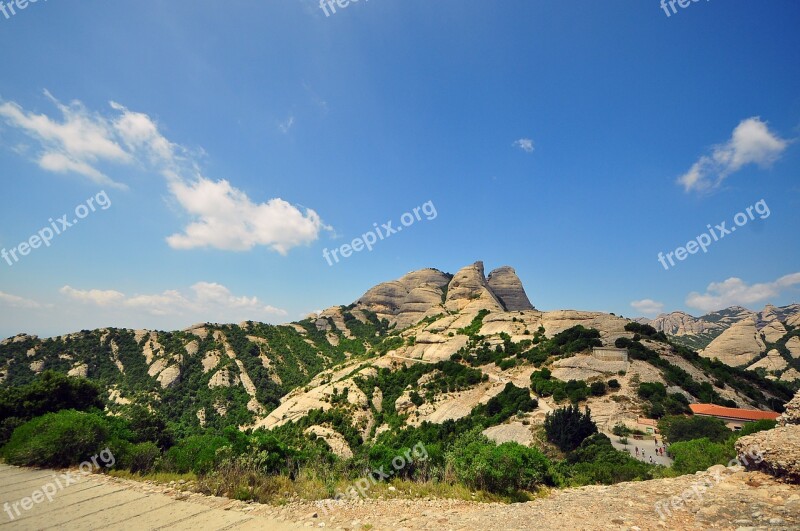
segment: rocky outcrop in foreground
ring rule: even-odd
[[[785,413],[779,418],[779,426],[771,430],[760,432],[740,438],[736,443],[737,452],[744,454],[750,452],[754,449],[760,453],[762,458],[759,462],[749,463],[748,468],[762,470],[784,481],[800,484],[800,393],[787,404]]]

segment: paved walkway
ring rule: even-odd
[[[636,440],[631,436],[628,437],[628,444],[624,445],[619,442],[620,437],[609,433],[605,433],[611,440],[614,447],[619,450],[625,451],[632,457],[636,458],[643,462],[650,463],[650,457],[653,456],[653,463],[669,467],[673,465],[673,460],[666,456],[666,451],[664,456],[656,455],[655,449],[656,447],[654,440],[650,439],[640,440]],[[663,441],[659,438],[659,448],[663,447]],[[638,447],[639,452],[638,457],[635,450]]]
[[[228,529],[236,531],[263,529],[275,531],[297,531],[301,527],[268,518],[180,500],[160,493],[139,492],[73,471],[67,477],[63,471],[25,469],[0,464],[0,531],[12,530],[73,529],[151,530]]]

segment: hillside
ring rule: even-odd
[[[317,434],[337,455],[352,455],[362,444],[401,429],[460,422],[462,427],[480,425],[491,439],[532,443],[547,411],[571,401],[588,405],[601,429],[609,431],[617,422],[635,422],[637,416],[684,410],[687,403],[701,401],[755,408],[777,408],[792,395],[786,388],[759,376],[707,360],[642,328],[631,328],[631,321],[609,314],[568,310],[541,312],[534,308],[513,268],[502,267],[485,276],[481,261],[450,275],[432,268],[410,273],[397,280],[375,286],[350,306],[333,307],[297,323],[277,326],[248,322],[237,325],[202,324],[176,332],[112,329],[89,330],[45,340],[21,334],[0,343],[3,385],[23,385],[46,369],[90,378],[107,388],[110,409],[132,402],[146,404],[179,426],[180,433],[194,433],[232,425]],[[539,405],[511,418],[517,409],[487,415],[487,404],[503,404],[532,388]],[[628,361],[603,361],[591,355],[591,347],[626,347],[631,355]],[[664,385],[664,397],[643,399],[638,390],[642,383]],[[599,382],[603,392],[590,393],[589,384]]]
[[[766,378],[783,381],[793,389],[800,389],[800,303],[782,307],[768,306],[758,312],[754,312],[738,306],[696,317],[680,312],[663,314],[652,320],[640,320],[667,334],[675,343],[699,350],[701,355],[712,359],[716,358],[729,365],[756,371]]]

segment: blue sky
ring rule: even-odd
[[[175,329],[200,321],[289,321],[332,305],[351,303],[372,285],[427,266],[451,272],[483,259],[488,269],[512,264],[537,308],[597,310],[632,316],[682,309],[696,315],[737,303],[749,307],[797,302],[800,289],[800,145],[799,4],[742,0],[691,3],[668,17],[656,0],[606,2],[361,0],[326,16],[315,0],[89,2],[36,2],[0,21],[0,49],[4,49],[0,84],[0,247],[9,252],[61,217],[103,192],[110,202],[24,256],[0,260],[0,336],[24,332],[48,335],[103,326]],[[427,203],[436,209],[399,232],[330,266],[323,255],[382,224]],[[763,199],[770,216],[755,215],[735,232],[665,269],[657,260],[718,225]]]

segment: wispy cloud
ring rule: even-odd
[[[282,133],[287,134],[289,131],[293,126],[295,122],[295,117],[290,115],[286,121],[282,122],[279,123],[278,126]]]
[[[75,101],[68,105],[64,105],[52,96],[49,92],[45,91],[45,95],[58,109],[62,115],[60,120],[51,118],[46,115],[27,112],[15,102],[0,102],[0,118],[4,118],[8,125],[19,130],[40,143],[40,149],[37,155],[39,166],[48,171],[59,173],[78,173],[98,184],[126,188],[124,184],[116,182],[95,166],[101,163],[109,162],[118,163],[130,163],[133,157],[116,141],[113,125],[109,120],[95,113],[91,113],[79,102]]]
[[[129,297],[118,291],[93,289],[83,290],[65,286],[60,289],[61,293],[73,301],[101,307],[113,307],[135,310],[158,316],[190,316],[196,319],[205,320],[211,318],[221,322],[226,322],[248,319],[256,320],[271,316],[287,316],[287,311],[261,303],[257,297],[236,296],[226,287],[218,283],[198,282],[191,286],[186,294],[176,290],[169,290],[155,294],[142,294]]]
[[[529,138],[521,138],[515,141],[514,141],[512,145],[528,153],[532,153],[535,149],[533,140]]]
[[[772,282],[749,284],[739,278],[733,277],[721,282],[710,283],[704,294],[693,292],[688,295],[686,301],[687,306],[707,312],[719,310],[732,306],[745,306],[767,302],[771,299],[779,296],[786,291],[800,283],[800,271],[782,277]]]
[[[663,312],[664,304],[660,302],[655,301],[651,299],[634,300],[630,304],[635,310],[644,315],[651,315],[655,316]]]
[[[14,102],[0,102],[0,118],[4,118],[7,124],[40,143],[37,163],[49,172],[80,174],[95,183],[126,188],[125,184],[114,182],[101,168],[110,164],[137,164],[152,170],[164,178],[173,197],[190,218],[182,232],[167,236],[167,243],[174,249],[210,248],[241,251],[248,250],[260,245],[268,247],[283,255],[296,246],[308,244],[316,240],[322,230],[329,229],[314,210],[296,206],[280,198],[269,199],[262,203],[251,200],[248,195],[225,180],[213,180],[203,176],[195,152],[169,140],[162,134],[156,121],[144,113],[132,111],[123,105],[112,101],[108,115],[91,112],[78,100],[64,106],[48,92],[44,92],[62,114],[60,120],[26,111]],[[292,115],[280,128],[287,133],[295,120]]]
[[[749,164],[755,164],[764,167],[768,167],[778,159],[788,146],[788,142],[769,130],[767,124],[758,117],[751,117],[741,122],[734,130],[731,137],[726,143],[714,146],[709,155],[704,155],[692,166],[688,172],[678,178],[677,182],[684,187],[685,192],[696,191],[701,192],[716,188],[729,176]]]
[[[13,308],[24,309],[38,309],[51,307],[52,305],[40,303],[36,301],[0,291],[0,305]]]

